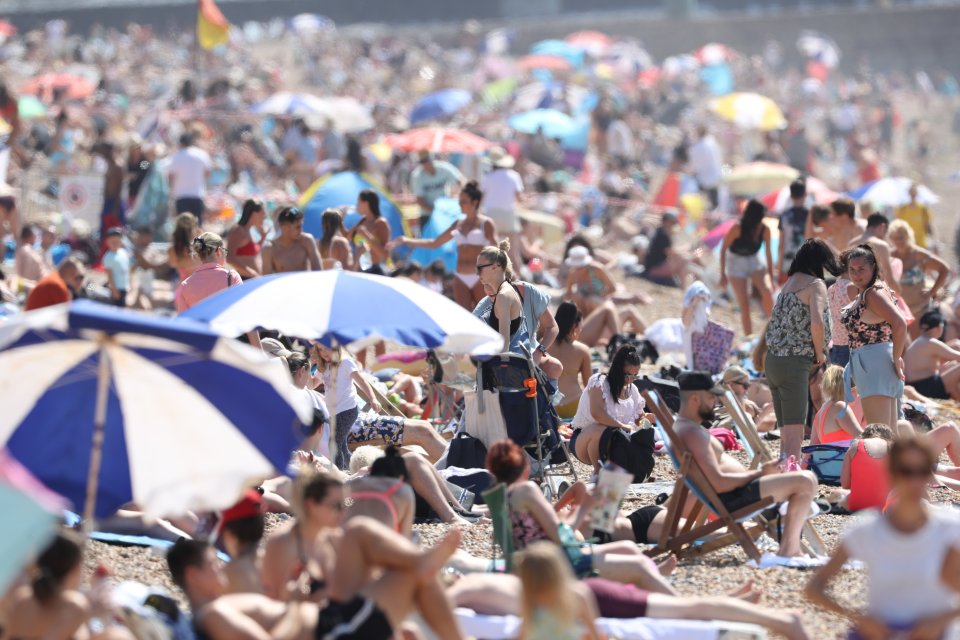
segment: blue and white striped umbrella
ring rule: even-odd
[[[0,443],[38,479],[90,515],[106,516],[132,500],[154,517],[227,508],[236,501],[244,489],[285,468],[291,452],[302,440],[301,426],[313,419],[309,401],[294,389],[286,372],[273,366],[257,349],[215,335],[200,323],[124,311],[85,300],[26,313],[0,327]]]
[[[911,185],[915,183],[908,177],[885,177],[869,183],[849,193],[850,197],[857,201],[865,200],[879,207],[897,207],[907,204],[910,199],[909,192]],[[917,192],[917,199],[921,204],[928,205],[937,204],[940,198],[925,185],[918,185]]]
[[[253,107],[252,112],[260,114],[282,116],[292,116],[296,115],[303,116],[311,114],[323,114],[325,106],[322,100],[316,96],[304,93],[279,92],[267,98]]]
[[[485,355],[499,353],[504,345],[501,336],[482,321],[449,299],[409,280],[331,270],[279,274],[249,280],[238,286],[227,288],[187,311],[183,316],[207,323],[219,334],[238,335],[254,329],[274,329],[290,336],[344,345],[385,339],[409,346],[440,349],[447,352]]]

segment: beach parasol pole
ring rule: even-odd
[[[83,516],[83,529],[88,533],[92,530],[99,476],[101,466],[107,403],[109,387],[110,361],[107,346],[110,337],[103,336],[100,341],[99,358],[97,380],[97,392],[95,409],[93,437],[87,481],[87,488]]]

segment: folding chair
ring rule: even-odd
[[[650,411],[656,416],[661,434],[665,436],[664,443],[678,474],[674,489],[668,504],[667,525],[662,531],[655,548],[646,552],[653,557],[666,553],[674,553],[679,556],[702,554],[739,542],[748,556],[759,563],[760,553],[753,539],[768,528],[766,521],[754,523],[749,533],[742,523],[751,521],[763,511],[776,503],[772,498],[763,499],[731,513],[726,509],[696,461],[673,430],[673,416],[656,392],[645,390],[642,394]],[[678,528],[685,504],[690,496],[694,497],[697,501],[683,528]],[[725,527],[728,533],[696,544],[700,540]],[[709,511],[717,518],[711,522],[705,522],[704,518]]]
[[[489,510],[492,525],[492,557],[495,562],[498,556],[498,547],[503,556],[506,572],[510,573],[512,569],[512,558],[514,553],[512,527],[509,514],[507,487],[505,483],[500,483],[482,493],[483,499]]]
[[[749,469],[757,469],[762,463],[772,459],[771,455],[761,439],[754,423],[735,394],[726,386],[725,393],[720,397],[723,404],[731,418],[732,423],[742,445],[750,458]]]

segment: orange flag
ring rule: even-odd
[[[230,24],[217,6],[213,0],[198,0],[197,38],[201,47],[208,50],[228,42],[229,36]]]

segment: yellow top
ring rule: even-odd
[[[931,215],[929,210],[925,205],[918,203],[908,203],[898,208],[895,216],[909,224],[913,231],[915,236],[916,244],[921,247],[926,248],[927,244],[927,229],[931,222]]]

